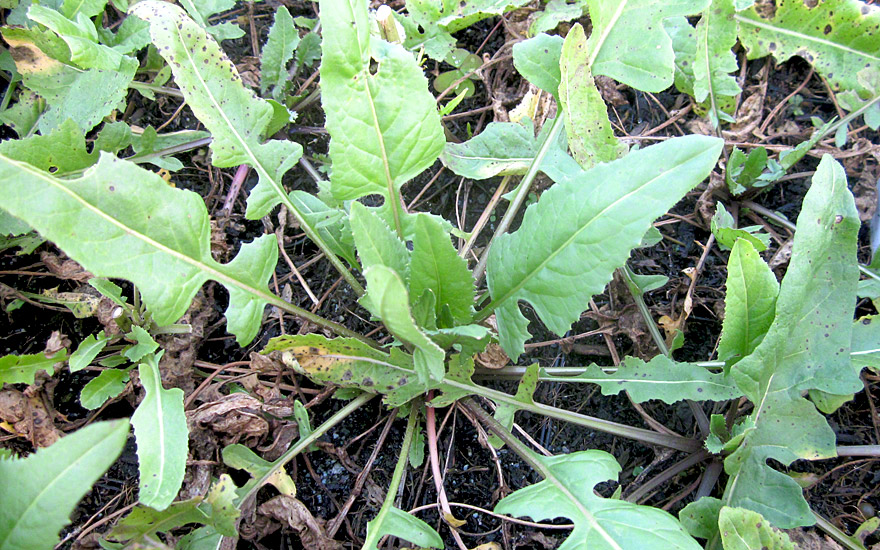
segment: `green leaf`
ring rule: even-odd
[[[257,455],[249,448],[240,444],[231,444],[223,448],[222,457],[225,464],[230,467],[247,471],[252,477],[252,481],[262,478],[274,465]],[[296,487],[294,482],[283,468],[279,468],[267,481],[283,494],[290,496],[296,496]]]
[[[733,18],[734,14],[733,0],[712,0],[696,27],[696,40],[695,63],[693,67],[694,81],[694,98],[699,104],[708,100],[710,107],[710,118],[716,127],[721,117],[719,111],[720,97],[730,97],[740,93],[740,88],[734,77],[728,74],[738,69],[738,64],[735,56],[731,50],[735,46],[737,39],[737,27]]]
[[[747,434],[738,450],[725,460],[725,469],[730,477],[722,500],[726,506],[742,507],[760,513],[776,527],[787,528],[811,524],[815,521],[797,483],[787,475],[774,470],[766,461],[770,457],[786,466],[796,459],[815,459],[835,456],[835,434],[825,420],[801,394],[804,390],[815,389],[837,394],[851,393],[861,388],[861,381],[851,365],[849,353],[855,292],[858,276],[856,255],[859,220],[842,166],[825,154],[815,174],[798,219],[791,261],[777,298],[775,318],[765,337],[754,351],[731,368],[731,374],[739,387],[754,405],[752,416],[756,428]]]
[[[71,372],[77,372],[88,366],[104,348],[111,339],[105,335],[103,330],[96,335],[92,334],[85,338],[71,355],[69,362],[69,368]]]
[[[221,12],[231,10],[235,5],[235,0],[182,0],[181,4],[186,10],[190,17],[209,33],[218,40],[235,39],[244,36],[244,31],[232,22],[226,22],[216,25],[210,26],[207,22],[210,17]]]
[[[421,548],[444,548],[443,538],[430,526],[419,518],[392,506],[388,508],[383,516],[367,523],[368,538],[372,535],[371,531],[378,530],[377,534],[379,538],[386,535],[392,535],[413,543]],[[375,550],[377,545],[369,546],[365,545],[364,549]]]
[[[876,316],[865,316],[854,322],[852,330],[851,357],[851,361],[854,368],[859,372],[865,367],[873,369],[876,372],[880,372],[880,317]]]
[[[532,84],[558,98],[558,90],[561,80],[560,59],[564,41],[563,37],[541,33],[533,38],[516,43],[513,47],[514,65],[518,72]]]
[[[559,23],[574,20],[584,15],[587,7],[586,0],[550,0],[544,7],[544,9],[532,22],[529,28],[529,34],[533,36],[543,32],[555,29]]]
[[[495,512],[519,516],[528,516],[537,521],[562,517],[570,518],[576,525],[568,538],[559,546],[559,550],[587,549],[641,550],[652,548],[697,550],[701,547],[685,531],[674,517],[657,508],[642,506],[622,500],[602,498],[594,493],[595,484],[609,480],[616,480],[621,468],[611,455],[602,451],[592,450],[557,456],[546,457],[533,454],[531,459],[540,465],[545,479],[539,483],[516,491],[501,500],[495,508]]]
[[[393,232],[376,212],[355,201],[351,203],[350,224],[356,247],[364,270],[377,265],[387,266],[403,278],[408,278],[409,273],[410,253],[404,244]]]
[[[719,514],[722,504],[719,499],[712,497],[705,496],[689,504],[679,512],[679,518],[682,524],[692,536],[707,539],[711,539],[718,531],[718,522]]]
[[[293,142],[273,140],[262,143],[263,133],[273,117],[273,107],[266,101],[259,98],[241,83],[241,79],[228,57],[213,39],[179,7],[157,0],[148,0],[137,4],[130,9],[130,13],[148,22],[153,43],[171,67],[177,84],[194,114],[205,126],[212,135],[212,165],[219,167],[230,167],[248,163],[258,173],[259,181],[248,197],[246,216],[250,219],[258,219],[268,214],[272,208],[282,202],[297,216],[299,211],[290,203],[281,184],[281,178],[298,160],[302,152],[301,146]],[[306,226],[307,234],[312,229]]]
[[[355,245],[351,229],[344,211],[329,205],[320,198],[301,190],[296,190],[290,193],[290,199],[300,211],[307,222],[312,225],[333,253],[343,258],[352,266],[358,265],[355,249]]]
[[[466,325],[473,319],[473,308],[475,291],[473,277],[465,260],[459,257],[450,240],[450,236],[437,221],[427,216],[420,216],[416,219],[409,275],[409,291],[411,297],[420,297],[426,290],[430,290],[436,299],[435,311],[440,312],[445,308],[449,309],[455,325]]]
[[[442,348],[447,350],[454,349],[467,356],[471,356],[483,352],[492,339],[492,332],[487,328],[481,325],[473,324],[468,325],[426,331],[433,341]]]
[[[39,120],[46,103],[34,93],[25,89],[20,92],[18,96],[18,102],[0,113],[0,121],[6,124],[16,132],[20,138],[24,138],[32,134]]]
[[[740,148],[734,147],[730,154],[725,171],[726,182],[731,194],[741,194],[757,183],[768,163],[767,152],[764,147],[757,147],[751,150],[747,156]]]
[[[124,55],[118,51],[109,47],[98,43],[99,38],[93,22],[85,16],[77,16],[75,20],[68,19],[60,13],[44,6],[38,5],[32,5],[27,14],[31,20],[41,24],[52,30],[66,43],[70,50],[70,60],[82,69],[102,69],[110,71],[114,71],[122,69],[129,70],[132,64],[137,67],[136,60]]]
[[[855,398],[853,393],[842,395],[834,394],[812,389],[807,392],[809,397],[818,410],[825,414],[831,414],[848,402]]]
[[[748,60],[772,54],[779,64],[796,55],[806,59],[829,83],[834,89],[864,91],[857,79],[858,72],[866,68],[876,70],[880,61],[880,8],[846,0],[825,0],[810,7],[801,0],[781,0],[775,3],[775,9],[761,13],[754,7],[734,15],[738,22],[740,40],[747,50]]]
[[[2,210],[0,210],[0,236],[18,236],[26,234],[33,230],[24,222]],[[4,144],[18,141],[20,140],[9,140],[2,142]]]
[[[97,276],[126,278],[136,284],[158,325],[168,325],[178,320],[187,310],[193,297],[205,281],[212,279],[222,282],[230,292],[230,304],[226,313],[229,330],[242,345],[250,342],[259,330],[264,303],[279,301],[266,288],[277,261],[277,245],[274,236],[267,235],[245,245],[233,261],[227,264],[218,264],[211,256],[209,218],[202,198],[194,193],[172,188],[156,174],[102,153],[99,163],[79,179],[61,180],[23,163],[0,157],[0,207],[25,221]]]
[[[710,0],[587,0],[590,17],[593,27],[587,46],[589,56],[588,65],[594,75],[605,75],[639,90],[650,92],[661,92],[673,83],[674,63],[674,54],[670,37],[665,31],[663,21],[670,17],[692,15],[700,12],[708,6]],[[644,44],[650,44],[652,48],[645,48]]]
[[[880,125],[880,102],[876,99],[880,94],[880,77],[874,69],[867,68],[860,71],[857,75],[857,79],[863,91],[862,95],[866,96],[865,100],[855,91],[851,90],[840,94],[836,96],[838,102],[843,109],[852,112],[861,109],[865,109],[863,116],[866,125],[876,131]]]
[[[236,487],[230,476],[223,473],[214,483],[206,496],[201,508],[208,516],[211,524],[221,535],[235,538],[238,534],[236,523],[240,513],[235,503]]]
[[[273,338],[262,353],[281,351],[284,362],[296,371],[320,383],[330,383],[343,387],[355,387],[365,391],[378,392],[386,395],[386,405],[399,406],[427,390],[427,386],[417,383],[412,358],[393,347],[390,354],[375,349],[358,340],[347,338],[328,339],[318,334],[297,336],[284,336]]]
[[[750,354],[757,348],[773,322],[779,286],[775,276],[768,266],[760,257],[750,242],[743,240],[737,240],[732,250],[728,261],[727,292],[725,299],[725,316],[718,351],[718,359],[728,362],[728,367]]]
[[[20,383],[33,384],[35,375],[40,371],[45,371],[51,376],[54,372],[54,365],[67,360],[67,350],[61,350],[48,359],[43,353],[27,355],[7,355],[0,358],[0,388],[5,384],[15,384]]]
[[[0,153],[8,157],[25,162],[42,170],[58,175],[84,169],[94,164],[98,158],[97,153],[87,153],[85,138],[82,131],[72,119],[67,119],[59,126],[46,135],[34,135],[20,140],[7,140],[0,143]]]
[[[324,37],[321,70],[321,97],[326,117],[326,127],[331,136],[330,155],[332,161],[331,190],[338,200],[354,199],[371,194],[380,194],[395,213],[395,229],[402,234],[398,212],[401,186],[430,166],[442,151],[445,140],[435,101],[428,88],[428,83],[414,57],[400,45],[388,43],[370,36],[366,1],[322,0],[320,5]],[[379,66],[374,72],[370,70],[371,57]]]
[[[73,19],[79,16],[87,18],[91,18],[103,12],[107,4],[107,0],[63,0],[59,12],[69,19]]]
[[[137,62],[123,62],[117,70],[95,69],[83,69],[69,64],[69,60],[60,60],[53,57],[54,52],[45,52],[41,47],[49,49],[49,42],[27,29],[3,28],[2,36],[10,46],[25,52],[15,63],[23,78],[24,85],[47,101],[48,107],[37,122],[40,133],[47,134],[70,117],[82,131],[89,131],[123,102],[137,67]]]
[[[626,390],[634,401],[641,403],[651,399],[657,399],[670,404],[686,399],[722,401],[735,398],[741,395],[731,380],[723,374],[714,374],[704,367],[690,363],[678,363],[661,354],[646,362],[634,357],[627,357],[614,374],[606,374],[600,366],[589,365],[584,372],[575,376],[552,376],[542,373],[542,380],[551,380],[559,382],[583,382],[599,384],[603,395],[616,395],[621,391]]]
[[[220,550],[223,539],[223,535],[219,534],[212,526],[203,526],[189,533],[180,539],[177,544],[176,550]]]
[[[786,534],[771,527],[769,523],[760,514],[746,509],[729,507],[725,506],[720,510],[719,519],[719,526],[724,550],[798,550],[798,546],[794,544]]]
[[[625,155],[628,149],[626,145],[618,141],[614,136],[607,113],[607,108],[597,88],[591,72],[588,57],[587,40],[582,26],[578,23],[570,30],[565,39],[560,59],[561,81],[559,87],[559,98],[563,113],[570,148],[574,157],[583,168],[587,169],[599,163],[615,160]]]
[[[124,351],[123,355],[134,363],[138,362],[146,355],[155,352],[159,347],[149,333],[141,327],[137,326],[133,326],[131,332],[125,335],[127,339],[138,342]]]
[[[145,397],[138,406],[131,418],[135,433],[139,463],[139,502],[160,511],[166,509],[178,494],[183,479],[188,451],[188,432],[183,403],[183,391],[178,388],[167,390],[162,387],[157,355],[149,354],[138,367],[139,379],[145,390]]]
[[[667,211],[682,196],[706,177],[716,163],[722,144],[721,140],[700,136],[686,136],[633,152],[620,160],[597,166],[579,176],[558,184],[545,191],[538,202],[527,209],[519,230],[499,237],[491,248],[488,265],[488,285],[493,300],[486,309],[495,309],[502,347],[513,360],[524,352],[524,343],[529,337],[526,319],[519,310],[518,300],[528,300],[549,329],[558,334],[564,334],[585,308],[591,296],[602,291],[615,269],[623,264],[632,248],[637,246],[655,218]]]
[[[428,384],[430,380],[438,381],[443,379],[445,354],[414,322],[409,305],[408,292],[399,274],[384,265],[376,265],[363,272],[367,282],[367,293],[360,301],[368,310],[382,320],[388,330],[398,339],[415,346],[414,357],[415,370],[421,383]]]
[[[114,462],[125,445],[129,429],[129,421],[123,419],[94,423],[60,439],[50,447],[39,449],[26,459],[0,458],[0,481],[5,489],[0,494],[0,550],[31,550],[37,548],[51,548],[58,544],[58,532],[70,522],[70,516],[79,501]]]
[[[280,6],[275,13],[274,22],[270,29],[267,42],[262,51],[260,63],[261,74],[260,79],[261,94],[265,94],[268,90],[272,89],[272,97],[278,99],[282,97],[289,75],[287,69],[288,64],[293,57],[300,40],[299,34],[293,23],[293,19],[286,7]]]
[[[202,498],[195,498],[184,501],[175,502],[162,510],[158,510],[142,505],[135,506],[129,514],[116,524],[107,536],[107,539],[136,547],[147,537],[153,538],[157,532],[167,532],[173,529],[192,523],[206,523],[208,518],[206,514],[198,508]]]
[[[539,366],[536,362],[528,366],[520,381],[514,398],[519,401],[528,404],[534,404],[533,396],[539,380]],[[494,415],[495,420],[497,421],[508,430],[511,430],[513,426],[515,413],[519,409],[514,405],[506,403],[498,403]],[[494,434],[490,434],[489,441],[496,449],[503,447],[504,443],[501,439]]]
[[[444,165],[458,175],[471,179],[485,179],[498,175],[525,175],[540,147],[540,143],[535,137],[531,124],[505,123],[492,122],[480,134],[462,143],[447,143],[441,158]],[[557,146],[551,147],[540,166],[540,170],[557,182],[576,176],[582,172],[581,167],[567,154],[565,142],[561,140]],[[550,124],[544,123],[549,128]]]
[[[124,390],[129,380],[128,372],[124,370],[112,369],[107,369],[91,380],[82,388],[80,395],[80,401],[82,406],[87,409],[92,410],[96,409],[102,405],[109,399],[116,397]]]

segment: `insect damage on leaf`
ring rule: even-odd
[[[317,382],[384,394],[389,405],[398,405],[425,391],[426,387],[418,383],[414,370],[412,357],[395,349],[388,353],[377,350],[358,340],[350,338],[329,339],[317,334],[283,336],[272,339],[262,353],[281,352],[282,360],[287,366]]]

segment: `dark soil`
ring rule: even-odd
[[[298,489],[297,497],[315,517],[331,526],[350,496],[376,445],[380,446],[368,474],[334,537],[346,548],[359,548],[368,523],[379,509],[403,438],[405,420],[395,420],[384,439],[381,434],[391,413],[375,399],[323,436],[321,445],[287,465]],[[486,513],[502,497],[541,478],[508,448],[492,452],[470,418],[460,410],[438,409],[439,451],[448,501],[473,507],[453,507],[453,513],[465,522],[459,529],[468,548],[492,542],[506,549],[555,549],[569,531],[513,524]],[[315,330],[289,315],[267,310],[262,333],[250,346],[241,349],[224,330],[222,315],[228,298],[222,286],[208,289],[210,319],[195,352],[196,362],[184,373],[190,392],[220,365],[243,362],[220,376],[192,402],[188,411],[228,393],[234,383],[265,400],[304,401],[315,427],[345,404],[307,379],[288,371],[258,372],[250,357],[276,335]],[[710,235],[708,221],[700,215],[702,185],[658,222],[665,239],[655,247],[634,251],[630,264],[637,273],[667,275],[669,284],[645,296],[654,318],[680,316],[691,279],[682,271],[697,266]],[[620,487],[625,497],[687,456],[543,417],[520,412],[516,421],[541,447],[556,454],[597,448],[612,453],[623,468],[619,478],[597,487],[607,497]],[[613,363],[609,342],[620,357],[636,354],[648,358],[658,353],[629,295],[615,283],[594,299],[597,310],[616,327],[608,340],[599,335],[529,349],[517,364],[563,367]],[[842,458],[811,463],[797,462],[790,469],[815,476],[806,493],[812,508],[849,533],[880,509],[880,468],[878,458]],[[71,526],[62,533],[62,548],[97,548],[96,541],[137,499],[137,460],[132,439],[123,454],[75,510]],[[704,258],[693,293],[694,308],[686,322],[684,346],[674,353],[678,361],[712,360],[721,329],[727,254],[714,246]],[[69,313],[27,302],[18,309],[0,314],[0,355],[38,353],[55,330],[69,338],[73,347],[102,327],[96,319],[77,320]],[[404,201],[455,221],[466,203],[465,228],[474,226],[501,178],[465,183],[446,170],[435,179],[440,162],[404,187]],[[507,60],[493,65],[455,113],[478,112],[446,121],[450,139],[462,140],[484,128],[498,114],[482,108],[496,103],[512,109],[528,88]],[[63,368],[53,379],[39,382],[57,428],[66,433],[95,420],[130,416],[139,394],[133,390],[100,411],[86,411],[78,403],[80,389],[98,372],[90,369],[73,374]],[[53,287],[73,292],[83,281],[48,271],[44,255],[64,256],[49,243],[21,257],[9,250],[0,254],[0,296],[7,307],[20,291],[36,293]],[[536,401],[633,426],[652,429],[624,395],[605,397],[592,385],[542,383],[535,395]],[[321,305],[316,312],[365,335],[377,328],[330,265],[322,259],[301,271]],[[609,109],[611,120],[623,123],[616,133],[636,136],[669,120],[669,114],[690,102],[673,88],[654,97],[620,86],[625,103]],[[878,376],[865,374],[865,391],[829,418],[841,445],[879,445]],[[823,82],[814,76],[801,92],[800,115],[784,107],[766,131],[780,134],[762,144],[795,145],[809,134],[811,115],[827,120],[837,113]],[[778,67],[770,58],[747,62],[744,97],[766,83],[760,121],[807,77],[809,66],[796,58]],[[201,193],[213,215],[223,206],[234,170],[213,168],[204,149],[178,155],[185,167],[172,177],[177,186]],[[412,510],[444,535],[448,549],[457,547],[436,506],[438,499],[426,453],[424,465],[407,470],[399,507]],[[197,469],[215,477],[228,472],[241,485],[248,477],[223,465],[218,451],[238,436],[206,430],[190,441],[192,462],[183,492],[198,494]],[[510,54],[511,30],[524,16],[516,11],[503,21],[492,17],[456,34],[458,46],[491,58]],[[809,155],[788,173],[795,175],[753,199],[795,221],[818,158]],[[641,502],[676,512],[694,500],[706,462],[679,473],[647,493]],[[840,156],[866,220],[875,207],[873,189],[859,182],[878,180],[877,154],[848,155],[828,140],[819,149]],[[304,544],[289,528],[269,525],[251,510],[242,519],[240,549],[299,548]],[[304,145],[305,156],[319,167],[329,145],[319,101],[304,108],[288,136]],[[245,190],[241,193],[218,241],[230,258],[241,244],[278,227],[277,214],[258,222],[243,219]],[[132,91],[126,113],[128,123],[159,126],[171,118],[182,100],[164,96],[152,103]],[[644,403],[644,412],[670,430],[688,436],[699,435],[693,413],[686,404]],[[285,449],[272,447],[294,423],[274,418],[267,432],[243,442],[271,461]],[[311,309],[312,304],[282,259],[270,288],[299,306]],[[287,227],[285,249],[297,267],[313,260],[318,251],[298,230]],[[699,131],[700,119],[691,112],[651,137],[655,138]],[[261,41],[265,40],[276,2],[254,3],[254,24]],[[222,45],[237,65],[253,54],[249,35]],[[284,180],[290,189],[316,190],[314,182],[298,167]],[[199,129],[199,123],[186,107],[164,130]],[[587,312],[564,337],[599,329],[599,316]],[[525,306],[534,342],[557,340]],[[14,435],[0,435],[0,445],[25,453],[34,449],[30,442]],[[490,374],[480,376],[488,386],[513,393],[517,382]],[[315,17],[311,2],[285,1],[294,16]],[[779,237],[763,255],[770,259],[788,235],[783,228],[769,226]],[[856,137],[877,145],[877,133],[863,128]],[[261,489],[258,505],[278,494],[272,487]],[[451,67],[429,61],[425,66],[433,75]],[[719,494],[725,485],[724,477],[704,490]],[[759,143],[754,135],[731,137],[729,141]],[[860,303],[858,314],[876,313],[871,303]],[[706,413],[723,411],[721,404],[705,403]],[[867,260],[867,232],[863,232],[861,260]],[[298,86],[317,68],[299,71]],[[743,225],[759,222],[740,209]],[[739,205],[719,193],[728,210]],[[248,16],[243,7],[227,17]],[[489,236],[496,220],[483,233]]]

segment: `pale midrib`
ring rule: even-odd
[[[369,83],[371,74],[365,69],[362,69],[361,74],[364,80],[364,88],[366,97],[367,97],[380,150],[386,182],[386,187],[388,191],[388,199],[391,203],[397,230],[402,235],[402,228],[399,216],[400,205],[394,187],[394,182],[390,170],[390,166],[383,134],[378,119],[375,103]]]
[[[159,455],[159,469],[157,479],[159,483],[159,487],[154,492],[154,496],[160,496],[159,490],[165,485],[164,480],[164,472],[167,458],[165,448],[165,424],[162,406],[162,393],[164,390],[161,383],[158,367],[150,364],[146,363],[147,367],[150,371],[150,377],[152,378],[155,389],[155,413],[158,427]]]
[[[76,467],[85,460],[93,453],[104,451],[100,446],[108,438],[114,435],[112,432],[101,440],[101,442],[93,446],[79,458],[67,466],[56,475],[54,479],[41,490],[21,513],[19,519],[8,533],[4,540],[0,540],[0,548],[4,547],[6,541],[10,540],[15,532],[22,524],[22,519],[27,517],[31,510],[43,497],[48,492],[52,491],[55,484],[61,479],[66,478],[67,472]]]
[[[592,74],[592,67],[611,31],[621,16],[629,0],[621,0],[618,5],[617,9],[606,27],[602,31],[596,42],[595,47],[591,53],[587,64],[590,71]]]
[[[534,277],[544,270],[549,263],[565,249],[570,246],[573,242],[597,220],[602,219],[605,213],[612,209],[619,203],[644,189],[666,175],[679,169],[696,158],[705,153],[707,149],[704,149],[694,155],[686,160],[645,182],[645,183],[619,198],[594,215],[590,220],[579,229],[574,232],[565,242],[549,254],[547,258],[522,278],[520,282],[494,301],[496,306],[505,302],[520,291]]]
[[[766,30],[812,42],[851,54],[861,56],[876,61],[880,61],[880,57],[848,47],[839,43],[783,28],[760,22],[745,17],[741,15],[735,14],[734,18],[742,24],[751,25]]]
[[[469,156],[462,154],[444,152],[444,156],[452,158],[467,160],[476,160],[494,162],[531,162],[535,157],[493,157],[473,156]]]
[[[158,251],[199,269],[212,279],[228,286],[234,286],[279,307],[287,307],[287,304],[273,295],[263,292],[235,279],[200,261],[174,250],[123,224],[118,220],[108,215],[83,199],[69,188],[54,179],[24,163],[5,158],[6,162],[12,164],[38,178],[46,182],[51,186],[64,193],[80,204],[84,209],[88,210],[113,226],[151,246]]]
[[[178,28],[177,32],[180,44],[191,67],[191,72],[195,74],[206,96],[233,135],[249,157],[250,163],[258,173],[259,181],[268,181],[281,201],[288,210],[294,214],[307,236],[324,251],[328,258],[335,257],[330,250],[315,228],[310,225],[301,211],[295,205],[284,190],[279,182],[271,176],[256,156],[248,144],[229,119],[217,100],[212,93],[206,82],[202,77],[198,66],[190,54],[190,50],[186,47],[182,33],[182,29]]]
[[[714,94],[713,77],[713,73],[711,65],[709,50],[708,37],[710,29],[709,21],[711,17],[708,15],[704,15],[705,23],[705,31],[703,35],[704,54],[703,59],[706,72],[706,80],[707,92],[710,102],[713,115],[718,119],[717,108]]]

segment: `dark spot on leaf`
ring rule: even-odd
[[[826,35],[830,34],[832,30],[832,26],[829,24],[828,24],[824,27],[823,32]]]

